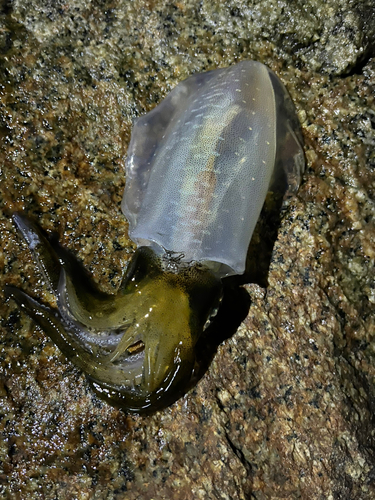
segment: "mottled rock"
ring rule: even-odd
[[[279,499],[284,498],[371,499],[375,497],[374,440],[374,368],[375,240],[374,217],[375,171],[375,79],[373,1],[253,2],[171,2],[156,0],[85,2],[74,0],[51,2],[17,0],[0,5],[0,342],[0,491],[3,498],[213,499]],[[209,366],[195,387],[173,406],[150,417],[127,416],[97,399],[82,374],[69,364],[46,336],[11,302],[4,302],[4,283],[17,285],[45,302],[54,301],[10,219],[11,212],[23,209],[48,231],[56,230],[62,243],[80,258],[101,288],[108,292],[116,290],[133,248],[119,207],[124,185],[124,162],[133,118],[152,108],[181,80],[195,72],[226,66],[247,58],[264,62],[281,77],[296,104],[304,134],[307,169],[301,189],[282,213],[266,281],[256,284],[249,277],[243,295],[231,288],[216,336],[222,340]],[[242,315],[235,296],[250,306],[246,317],[237,330]]]

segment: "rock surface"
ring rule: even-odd
[[[259,499],[374,499],[375,493],[374,377],[375,231],[374,226],[375,166],[375,111],[374,6],[372,1],[262,1],[228,0],[221,2],[142,0],[116,2],[5,0],[0,6],[0,340],[0,493],[3,498],[54,499]],[[169,408],[149,417],[128,416],[97,399],[82,375],[62,355],[41,330],[10,301],[4,303],[3,284],[10,283],[53,305],[53,300],[9,217],[14,210],[25,210],[48,231],[57,230],[62,243],[80,258],[101,288],[108,292],[115,292],[132,251],[120,205],[124,182],[124,162],[133,118],[151,109],[180,81],[195,72],[226,66],[247,58],[264,62],[281,77],[296,104],[304,134],[307,169],[301,188],[282,215],[265,288],[250,282],[243,287],[251,301],[247,316],[236,331],[226,331],[209,367],[195,388]]]

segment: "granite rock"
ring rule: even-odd
[[[4,0],[0,6],[0,490],[2,498],[55,499],[265,499],[371,499],[375,497],[374,388],[375,231],[374,226],[375,164],[375,78],[373,1],[247,1],[243,0],[170,2],[159,0],[88,1]],[[192,73],[229,65],[244,59],[256,59],[270,66],[285,83],[298,110],[304,136],[307,168],[300,190],[283,211],[276,234],[266,282],[253,282],[250,276],[240,291],[237,285],[227,290],[227,303],[217,335],[217,348],[197,385],[172,406],[149,417],[129,416],[97,399],[82,374],[69,363],[41,330],[10,301],[4,301],[4,284],[14,284],[53,306],[53,299],[9,217],[16,210],[24,210],[50,232],[57,232],[63,245],[77,255],[102,290],[114,293],[134,248],[127,236],[127,224],[119,209],[124,185],[124,162],[133,119],[154,107],[177,83]],[[237,297],[247,310],[236,307]]]

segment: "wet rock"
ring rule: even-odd
[[[372,57],[374,34],[372,2],[256,2],[170,2],[154,0],[127,2],[33,2],[6,2],[0,9],[0,144],[0,298],[0,492],[6,498],[85,498],[170,499],[321,498],[374,499],[374,263],[375,120],[374,109],[375,61]],[[103,291],[115,291],[133,249],[120,208],[124,182],[124,162],[133,118],[152,108],[180,81],[192,73],[232,64],[247,57],[263,61],[281,77],[296,105],[304,133],[307,168],[302,187],[283,212],[277,230],[266,282],[244,284],[248,312],[244,321],[235,291],[228,290],[228,305],[216,330],[221,343],[198,384],[173,406],[150,417],[130,417],[98,400],[81,374],[12,302],[5,302],[1,291],[8,282],[53,305],[53,300],[8,215],[15,210],[24,210],[48,231],[56,230],[62,243],[79,257]]]

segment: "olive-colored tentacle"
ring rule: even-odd
[[[116,384],[125,385],[131,382],[133,375],[132,373],[127,374],[123,366],[117,366],[113,364],[108,364],[107,357],[103,355],[97,345],[87,343],[83,346],[79,341],[79,337],[72,327],[68,329],[68,325],[62,323],[58,313],[34,299],[24,292],[17,288],[12,286],[6,286],[5,291],[6,295],[14,299],[17,303],[45,332],[59,348],[66,357],[93,379],[104,382],[108,384]]]
[[[47,283],[54,293],[57,293],[58,284],[60,275],[61,264],[57,255],[40,227],[21,213],[15,213],[12,217],[15,224],[27,243],[30,250],[33,252],[34,258]]]
[[[12,297],[20,306],[50,337],[68,359],[85,372],[97,393],[111,402],[123,406],[129,411],[143,411],[161,406],[172,401],[181,389],[190,379],[195,364],[195,345],[212,308],[218,301],[221,291],[221,282],[206,267],[186,267],[179,273],[164,269],[162,260],[149,248],[142,247],[135,252],[117,294],[112,296],[98,292],[78,262],[55,242],[50,240],[38,226],[20,214],[15,214],[14,221],[27,242],[44,277],[56,296],[58,310],[48,307],[17,288],[10,286],[5,287],[8,297]]]

